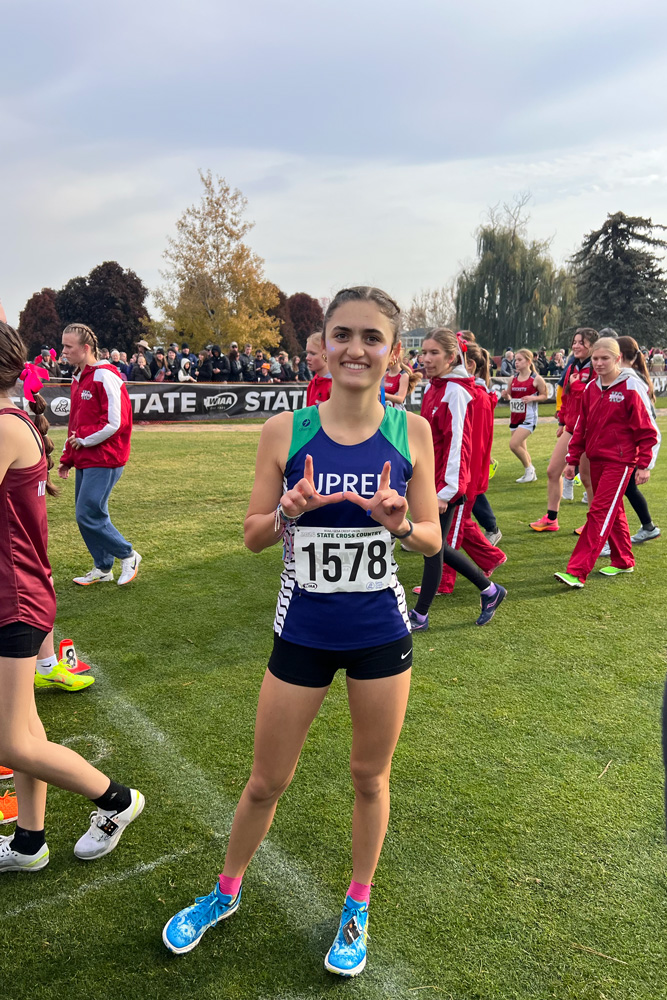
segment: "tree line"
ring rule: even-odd
[[[103,262],[84,277],[73,277],[60,291],[45,287],[30,298],[20,315],[19,329],[31,352],[37,354],[44,344],[58,344],[63,326],[75,320],[92,326],[102,343],[131,353],[140,338],[162,343],[187,341],[192,350],[213,342],[225,348],[233,341],[269,348],[281,347],[292,355],[303,350],[308,335],[323,324],[322,302],[303,291],[289,296],[264,276],[264,261],[251,248],[247,239],[253,225],[246,217],[247,202],[242,193],[208,171],[199,173],[203,191],[199,202],[184,210],[163,254],[162,285],[152,293],[165,320],[150,318],[146,304],[149,291],[135,272],[114,261]],[[667,344],[667,280],[661,259],[667,243],[660,235],[666,227],[618,212],[608,216],[601,227],[585,236],[579,249],[564,266],[558,266],[549,255],[549,241],[529,240],[525,195],[510,206],[491,210],[476,234],[476,256],[449,285],[416,293],[404,314],[404,330],[444,326],[471,330],[493,354],[522,346],[551,348],[565,343],[576,326],[610,327],[635,337],[642,345]]]

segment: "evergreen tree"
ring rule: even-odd
[[[599,328],[609,326],[621,334],[632,336],[640,343],[650,346],[665,343],[667,328],[667,278],[657,251],[667,249],[667,242],[656,233],[667,230],[665,226],[653,224],[651,219],[627,216],[621,212],[609,215],[601,228],[588,234],[573,259],[581,322]]]

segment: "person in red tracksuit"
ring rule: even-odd
[[[464,576],[480,590],[482,611],[475,624],[484,625],[490,622],[507,592],[503,587],[490,584],[482,571],[447,542],[453,524],[455,533],[460,531],[467,491],[470,487],[471,469],[473,402],[475,396],[474,379],[470,377],[463,363],[463,352],[456,335],[451,330],[438,328],[429,332],[422,345],[425,373],[431,384],[423,397],[421,413],[430,424],[434,444],[436,489],[442,535],[442,548],[437,555],[424,558],[424,570],[416,606],[409,614],[413,631],[425,631],[428,627],[428,612],[441,580],[443,560]]]
[[[70,324],[62,334],[63,354],[78,369],[72,380],[68,435],[58,471],[60,478],[67,479],[72,465],[76,470],[75,493],[76,520],[83,539],[93,559],[94,567],[83,576],[74,578],[74,582],[84,586],[99,582],[113,582],[113,565],[116,558],[121,559],[121,573],[118,579],[118,585],[127,584],[136,577],[141,557],[111,522],[108,510],[108,500],[113,488],[120,478],[129,457],[132,426],[132,411],[128,391],[114,365],[97,362],[98,344],[94,332],[82,324]]]
[[[563,490],[563,476],[569,444],[580,412],[584,392],[589,382],[595,378],[590,355],[599,336],[596,330],[584,327],[576,330],[572,341],[572,352],[574,359],[566,370],[563,379],[563,388],[560,407],[557,415],[558,419],[557,440],[547,470],[548,488],[547,513],[529,526],[538,532],[559,530],[558,517]],[[587,456],[583,454],[580,463],[580,475],[588,496],[589,505],[592,500],[592,488]],[[570,495],[564,499],[572,499],[572,484],[569,480]],[[580,534],[582,528],[577,528],[574,533]]]
[[[503,551],[490,543],[472,518],[472,510],[479,496],[484,494],[488,486],[494,427],[493,422],[497,397],[488,390],[489,357],[487,352],[476,343],[468,342],[465,353],[465,365],[468,372],[474,379],[474,396],[472,404],[472,440],[470,474],[470,485],[464,506],[460,529],[455,537],[451,528],[447,543],[454,548],[461,548],[484,573],[487,578],[508,559]],[[457,571],[445,562],[438,593],[447,594],[453,591]]]
[[[589,458],[594,495],[585,525],[569,561],[566,572],[555,574],[556,578],[572,587],[582,587],[605,543],[609,541],[612,564],[599,570],[604,576],[614,576],[634,571],[634,562],[630,534],[623,504],[623,496],[634,471],[637,485],[647,482],[659,448],[659,436],[644,384],[632,369],[620,369],[620,347],[614,338],[599,338],[591,356],[597,379],[589,383],[583,395],[581,410],[568,450],[566,474],[571,473],[585,451]]]
[[[321,333],[317,332],[308,337],[306,344],[306,363],[313,376],[307,387],[306,406],[317,405],[328,400],[331,394],[332,380],[329,371]]]

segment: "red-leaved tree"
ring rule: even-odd
[[[34,293],[28,301],[20,314],[18,331],[26,344],[30,360],[39,353],[43,346],[56,349],[60,353],[61,334],[65,324],[61,322],[56,306],[56,292],[50,288],[44,288],[39,292]]]
[[[295,335],[302,351],[305,347],[307,338],[314,332],[322,329],[324,315],[319,301],[306,293],[296,293],[287,298],[287,305]]]

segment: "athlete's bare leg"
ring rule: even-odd
[[[349,704],[353,728],[353,738],[350,765],[355,791],[352,838],[353,880],[366,885],[371,883],[386,834],[390,809],[390,794],[389,781],[392,758],[403,724],[410,689],[411,669],[397,675],[370,680],[347,679]]]
[[[557,440],[547,468],[548,492],[547,509],[558,511],[562,497],[562,475],[566,465],[566,457],[569,444],[572,435],[564,429]]]
[[[329,687],[315,688],[295,685],[282,681],[267,670],[260,691],[256,720],[253,765],[251,775],[240,798],[233,821],[223,871],[224,876],[241,877],[271,826],[278,800],[292,780],[306,736],[327,692]]]
[[[36,657],[39,659],[47,659],[54,655],[55,655],[54,636],[53,629],[44,639]]]
[[[525,428],[519,427],[512,430],[509,445],[510,449],[522,463],[526,470],[531,464],[531,459],[526,446],[526,441],[530,435],[531,431]]]
[[[37,717],[34,696],[34,680],[36,657],[26,658],[0,657],[0,695],[2,708],[3,726],[0,732],[0,760],[15,771],[16,788],[19,805],[19,824],[28,829],[43,829],[44,782],[84,795],[87,799],[95,799],[103,795],[109,787],[109,778],[70,749],[46,740],[43,728]],[[33,824],[38,820],[37,825],[27,826],[28,816]]]

